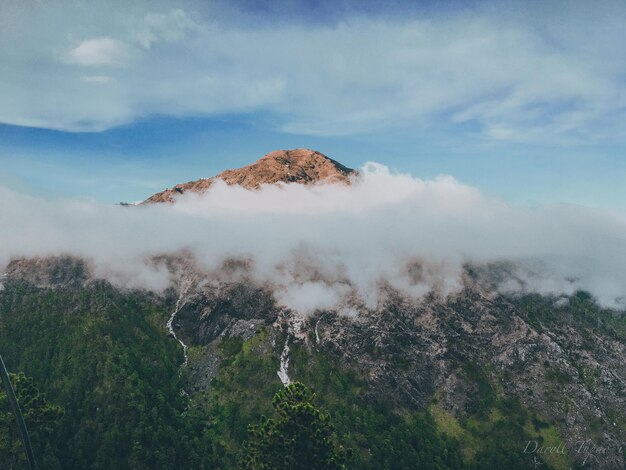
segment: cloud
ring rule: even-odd
[[[394,128],[423,129],[433,126],[472,130],[485,138],[497,140],[567,142],[624,140],[626,125],[625,62],[617,60],[626,37],[623,26],[626,10],[623,2],[605,2],[600,5],[571,2],[566,10],[537,2],[515,9],[486,2],[473,8],[434,12],[406,7],[406,14],[370,15],[347,8],[335,19],[308,21],[298,17],[274,19],[257,11],[189,0],[173,4],[164,2],[100,3],[86,9],[71,1],[58,6],[14,7],[21,27],[0,32],[0,56],[4,64],[0,81],[7,92],[0,97],[0,122],[76,131],[105,129],[155,114],[174,116],[212,116],[230,113],[263,113],[282,131],[301,134],[340,135]],[[112,71],[115,79],[95,92],[75,75],[74,65],[109,67],[122,62],[126,66]],[[50,59],[60,55],[74,64]],[[17,55],[10,44],[20,44]]]
[[[151,261],[156,255],[191,253],[199,267],[219,278],[224,261],[233,258],[246,260],[246,275],[273,288],[279,302],[304,313],[333,306],[344,312],[354,311],[354,305],[376,306],[382,286],[390,286],[416,299],[433,289],[444,295],[456,292],[462,285],[465,266],[469,264],[504,291],[568,294],[584,288],[605,305],[624,308],[626,281],[623,267],[626,263],[626,213],[566,205],[536,207],[512,206],[446,176],[428,181],[390,172],[386,167],[372,163],[361,170],[362,176],[352,186],[330,185],[311,187],[300,185],[267,186],[256,192],[216,183],[206,195],[183,194],[174,205],[128,207],[110,206],[75,200],[47,201],[1,189],[0,219],[5,229],[0,232],[0,266],[12,258],[69,254],[92,260],[96,273],[124,286],[138,285],[158,290],[168,285],[170,276],[165,267]]]
[[[99,37],[97,38],[89,39],[82,42],[68,52],[66,60],[68,64],[75,64],[85,66],[101,66],[105,65],[110,66],[120,65],[128,59],[129,53],[126,47],[119,41],[109,37]]]
[[[112,79],[111,78],[105,75],[92,75],[88,76],[84,76],[83,78],[86,82],[93,83],[101,83],[103,84],[108,82]]]
[[[160,41],[166,41],[173,42],[184,38],[185,34],[198,28],[198,26],[192,18],[184,11],[180,9],[176,9],[166,13],[148,13],[144,18],[139,28],[135,33],[136,39],[144,48],[149,49],[153,43]]]

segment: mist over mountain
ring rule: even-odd
[[[86,259],[95,276],[106,278],[119,285],[137,286],[159,291],[171,285],[171,273],[158,257],[189,253],[202,269],[216,273],[227,259],[245,260],[250,277],[272,284],[281,300],[298,311],[309,312],[319,306],[333,304],[340,308],[345,300],[355,295],[371,307],[377,304],[379,286],[387,284],[416,299],[435,289],[443,294],[460,290],[466,266],[493,266],[491,281],[503,292],[532,292],[568,295],[584,289],[606,306],[622,307],[626,284],[622,268],[626,262],[626,216],[619,212],[564,204],[530,208],[506,203],[445,175],[429,181],[395,172],[380,164],[368,163],[357,173],[315,151],[296,150],[271,153],[248,167],[177,186],[148,198],[146,203],[167,201],[173,204],[144,204],[140,206],[109,206],[82,200],[42,200],[1,188],[3,204],[0,213],[7,229],[0,233],[0,262],[6,265],[13,258],[70,255]]]

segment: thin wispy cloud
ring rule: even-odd
[[[329,21],[259,20],[220,5],[189,1],[172,4],[161,2],[133,2],[133,6],[88,5],[72,2],[45,4],[10,3],[5,7],[19,27],[0,31],[0,55],[5,65],[1,73],[0,122],[75,131],[102,130],[152,115],[187,116],[210,116],[233,113],[263,113],[280,130],[291,133],[319,135],[350,134],[397,127],[421,129],[432,125],[467,128],[488,139],[514,141],[574,141],[623,140],[626,127],[626,61],[621,60],[621,46],[626,40],[622,19],[626,18],[626,5],[616,2],[594,6],[578,3],[565,12],[538,3],[528,11],[489,5],[442,15],[430,12],[380,17],[361,13]],[[24,80],[32,85],[25,94]]]

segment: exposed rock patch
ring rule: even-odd
[[[311,184],[324,183],[331,183],[350,184],[350,176],[356,174],[355,170],[348,168],[316,151],[305,149],[295,149],[293,150],[281,150],[269,153],[253,164],[237,169],[227,170],[211,178],[206,178],[177,185],[156,194],[147,199],[143,204],[166,202],[173,202],[176,197],[187,192],[204,193],[219,179],[230,185],[237,185],[250,190],[258,189],[264,184],[291,183]]]

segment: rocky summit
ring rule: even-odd
[[[203,193],[213,185],[219,179],[230,185],[238,185],[251,190],[258,189],[265,184],[288,183],[314,184],[321,183],[337,183],[350,184],[350,175],[355,174],[355,170],[346,167],[319,152],[308,149],[301,148],[290,150],[280,150],[269,153],[254,163],[238,169],[230,169],[210,178],[205,178],[177,185],[156,194],[147,199],[143,204],[152,203],[173,202],[178,195],[188,192]]]

